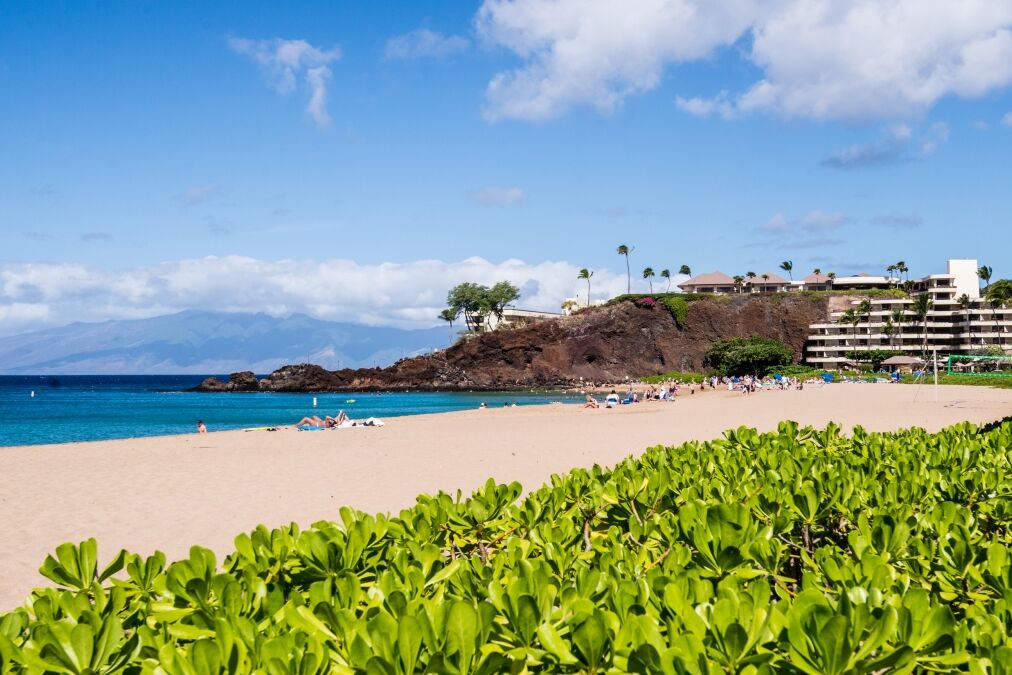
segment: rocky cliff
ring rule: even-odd
[[[627,301],[587,311],[578,315],[539,322],[529,326],[495,331],[466,339],[439,353],[402,360],[387,368],[347,369],[331,371],[309,364],[286,366],[259,381],[251,372],[233,374],[227,383],[210,377],[198,389],[204,391],[250,391],[309,392],[319,391],[504,389],[569,385],[578,381],[611,382],[668,372],[701,370],[707,348],[717,339],[757,335],[781,340],[801,357],[810,324],[827,317],[827,299],[823,296],[753,296],[691,297],[683,325],[679,326],[671,312],[662,304]]]

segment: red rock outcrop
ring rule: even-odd
[[[611,382],[668,372],[701,370],[707,348],[718,338],[757,336],[779,339],[790,347],[800,361],[810,324],[827,317],[826,297],[794,295],[692,297],[683,327],[679,327],[667,307],[627,301],[570,316],[518,328],[503,329],[465,339],[444,351],[399,361],[388,368],[329,371],[310,364],[285,366],[252,386],[248,373],[234,374],[226,384],[211,377],[197,389],[205,391],[252,391],[308,392],[319,391],[500,389],[563,386],[580,381]]]

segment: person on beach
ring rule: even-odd
[[[618,394],[613,388],[606,398],[606,408],[611,408],[616,406],[620,404],[620,400]]]
[[[323,418],[316,416],[308,416],[301,419],[296,425],[296,427],[308,426],[313,428],[326,429],[336,427],[348,421],[348,417],[342,409],[336,417],[326,416]]]
[[[583,407],[586,408],[596,409],[600,407],[597,401],[593,397],[593,396],[587,393],[585,404]]]
[[[207,433],[207,429],[205,425],[202,420],[198,420],[197,423],[197,432],[198,434],[202,434]]]

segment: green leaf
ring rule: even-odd
[[[607,646],[607,633],[604,623],[596,611],[580,624],[573,633],[573,642],[583,659],[583,663],[594,670],[600,665]]]

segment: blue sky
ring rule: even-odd
[[[531,291],[528,301],[547,307],[582,288],[568,277],[575,266],[596,269],[603,294],[624,286],[624,264],[613,251],[620,242],[635,247],[633,267],[764,272],[791,258],[797,270],[876,271],[902,257],[915,275],[941,271],[946,257],[975,257],[994,266],[997,276],[1012,276],[1012,2],[866,1],[863,15],[826,0],[817,16],[797,11],[801,0],[777,0],[761,11],[729,0],[562,1],[490,0],[482,2],[156,3],[2,3],[0,11],[0,334],[69,320],[140,316],[199,305],[228,310],[303,311],[322,317],[411,325],[425,323],[448,285],[470,272],[482,280],[507,275]],[[324,299],[285,291],[314,281],[298,274],[346,260]],[[264,277],[268,268],[274,281],[260,296],[245,297],[243,274]],[[388,303],[363,319],[371,277]],[[215,266],[237,281],[200,284]]]

